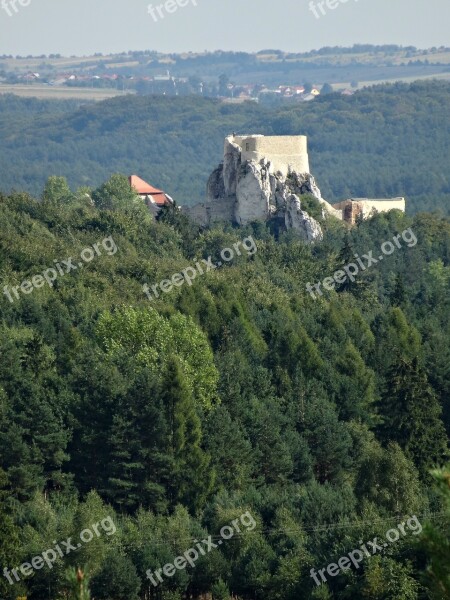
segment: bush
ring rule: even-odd
[[[141,584],[135,568],[131,560],[124,556],[115,554],[108,557],[99,573],[92,579],[91,588],[92,596],[98,600],[138,600]]]

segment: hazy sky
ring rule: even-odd
[[[450,0],[327,0],[336,7],[332,10],[323,2],[326,14],[316,18],[310,8],[310,0],[178,0],[188,4],[184,7],[176,6],[176,11],[172,13],[163,8],[164,19],[155,11],[155,20],[148,12],[149,0],[0,0],[0,53],[17,55],[60,53],[64,55],[78,55],[148,49],[166,52],[171,51],[233,50],[256,51],[267,47],[292,51],[303,51],[328,45],[351,45],[355,43],[393,43],[421,47],[450,46]],[[151,0],[155,8],[162,4],[161,0]],[[176,0],[169,0],[169,8],[175,5]],[[19,12],[14,12],[14,2]],[[320,2],[313,0],[315,7]]]

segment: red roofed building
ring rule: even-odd
[[[172,205],[174,202],[172,198],[164,192],[154,187],[136,175],[131,175],[129,178],[130,185],[145,202],[148,207],[161,208],[166,205]]]

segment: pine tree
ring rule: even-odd
[[[16,528],[7,508],[5,501],[8,495],[6,491],[8,483],[6,474],[0,467],[0,560],[0,565],[2,569],[8,566],[14,566],[18,563],[19,549],[19,541]],[[12,591],[12,587],[5,577],[1,575],[0,580],[0,597],[6,599],[11,598]],[[17,592],[17,588],[14,590]]]
[[[353,282],[348,276],[343,283],[336,285],[336,291],[339,292],[362,293],[366,287],[365,272],[359,269],[360,272],[356,274]],[[350,239],[350,235],[347,233],[344,239],[344,244],[337,258],[336,270],[342,270],[343,267],[352,263],[356,265],[355,251]]]
[[[66,575],[67,587],[67,591],[68,595],[66,596],[68,600],[90,600],[91,596],[89,590],[89,577],[79,568],[77,569],[71,569],[67,571]]]
[[[338,255],[336,268],[337,270],[342,269],[342,267],[354,261],[354,250],[351,244],[350,239],[348,233],[344,239],[344,244]],[[353,290],[354,284],[347,278],[345,282],[336,286],[336,290],[340,292],[349,291]]]
[[[315,398],[307,402],[303,422],[298,425],[299,430],[308,443],[313,460],[313,467],[316,479],[321,483],[330,482],[337,482],[342,480],[345,471],[351,464],[350,450],[351,446],[351,438],[345,423],[339,420],[334,407],[329,401],[323,398]]]
[[[423,543],[423,547],[427,555],[428,563],[425,577],[426,581],[433,593],[433,598],[446,599],[450,599],[450,564],[449,560],[450,552],[450,464],[445,468],[433,471],[434,487],[442,498],[443,503],[444,513],[435,524],[427,523],[424,528]]]
[[[351,342],[347,341],[342,349],[336,365],[341,373],[338,381],[339,387],[339,395],[337,403],[342,417],[347,420],[352,418],[366,420],[370,419],[370,409],[374,399],[375,378],[373,371],[366,366],[360,354]]]
[[[204,503],[211,490],[214,479],[213,471],[210,467],[210,460],[201,447],[202,432],[200,419],[197,413],[193,397],[185,380],[179,360],[173,357],[168,363],[162,385],[162,397],[166,412],[169,429],[169,448],[174,461],[174,471],[172,481],[169,486],[173,503],[183,502],[195,511]]]
[[[137,574],[136,569],[131,559],[116,551],[112,551],[106,559],[100,571],[93,576],[91,583],[91,590],[93,597],[97,600],[138,600],[141,583],[140,579]]]
[[[428,467],[441,463],[447,452],[447,440],[444,426],[441,417],[441,408],[431,387],[428,382],[427,376],[416,358],[409,362],[401,358],[397,358],[388,373],[384,392],[379,405],[379,411],[382,418],[382,422],[379,428],[379,432],[384,442],[396,441],[405,452],[413,461],[422,475]]]
[[[406,291],[404,283],[404,279],[402,273],[398,272],[395,278],[395,284],[393,292],[391,294],[390,298],[392,306],[399,307],[404,303],[406,296]]]
[[[253,449],[240,422],[232,419],[226,407],[222,405],[214,410],[209,416],[205,436],[205,444],[207,452],[211,455],[220,486],[227,490],[238,489],[244,489],[250,482],[252,471],[255,467]]]

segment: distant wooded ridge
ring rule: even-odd
[[[127,174],[135,173],[172,196],[178,204],[190,205],[204,199],[207,176],[222,158],[223,138],[233,131],[240,133],[254,132],[269,135],[308,135],[311,169],[317,179],[324,197],[332,203],[351,197],[370,197],[375,198],[405,196],[409,213],[439,209],[448,213],[450,194],[448,171],[450,112],[450,84],[442,82],[417,82],[409,85],[399,84],[378,86],[361,91],[350,97],[333,94],[323,96],[313,102],[271,108],[252,103],[237,105],[224,104],[217,100],[194,97],[125,96],[96,104],[80,104],[73,101],[41,101],[10,96],[0,97],[0,191],[25,190],[38,195],[49,175],[66,176],[72,188],[83,186],[96,187],[116,172]]]
[[[140,56],[144,55],[159,56],[212,56],[223,55],[236,57],[237,56],[255,56],[274,54],[281,56],[308,57],[319,55],[376,52],[380,52],[393,53],[402,51],[411,52],[421,52],[450,51],[450,47],[434,47],[427,49],[420,49],[412,45],[406,46],[391,44],[380,45],[366,44],[355,44],[352,46],[328,46],[303,52],[296,53],[283,51],[282,49],[263,49],[257,52],[253,53],[238,51],[224,51],[220,50],[200,52],[170,53],[157,52],[156,50],[144,50],[130,51],[110,54],[96,53],[92,55],[94,58],[127,56]],[[0,56],[0,59],[9,58],[25,59],[36,58],[42,59],[45,58],[56,59],[67,58],[60,54],[52,54],[30,55],[24,56],[18,55],[14,56],[5,54]],[[91,58],[85,56],[81,57],[72,56],[69,58]]]

